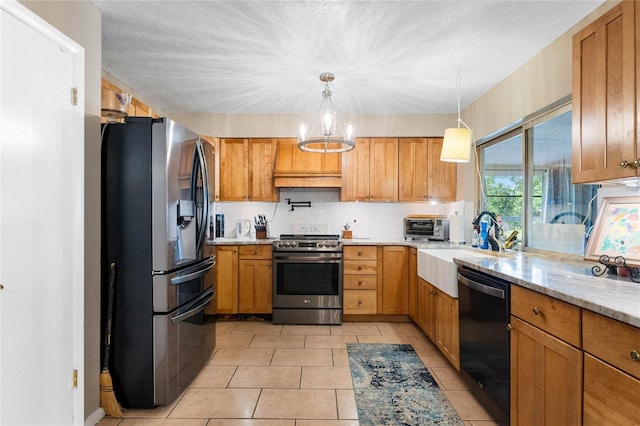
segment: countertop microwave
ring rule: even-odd
[[[409,217],[404,218],[403,235],[405,239],[426,239],[434,241],[449,241],[449,220],[443,217],[430,217],[414,218]]]

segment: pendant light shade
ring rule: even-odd
[[[449,128],[445,130],[443,144],[440,159],[441,161],[450,162],[469,162],[471,158],[472,134],[471,130],[467,128],[462,128]]]
[[[458,117],[457,121],[458,127],[445,129],[444,137],[440,160],[446,162],[470,162],[472,145],[474,144],[471,129],[462,120],[460,114],[460,74],[458,71],[457,78],[457,107]]]

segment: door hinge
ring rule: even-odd
[[[78,371],[79,370],[75,369],[73,371],[73,388],[77,388],[78,386]]]
[[[78,105],[78,89],[77,87],[73,87],[72,90],[72,104],[74,105]]]

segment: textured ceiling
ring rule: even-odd
[[[355,114],[454,113],[456,109],[456,73],[461,72],[461,107],[468,105],[599,6],[602,1],[322,1],[116,1],[92,0],[102,11],[102,68],[137,91],[149,102],[171,113],[314,113],[320,104],[323,85],[317,77],[326,70],[337,77],[331,85],[333,102],[338,112]]]

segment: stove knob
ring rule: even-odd
[[[325,246],[325,242],[323,241],[319,241],[317,245],[318,248],[323,248]]]
[[[333,241],[332,243],[331,241],[331,247],[335,247],[334,248],[338,246],[338,242],[337,241]]]
[[[285,243],[285,247],[291,247],[292,243],[293,242],[287,241]]]
[[[291,243],[291,247],[297,247],[298,245],[299,244],[295,241],[292,241]]]
[[[278,241],[277,243],[276,241],[276,247],[281,248],[283,247],[283,243],[282,241]]]

